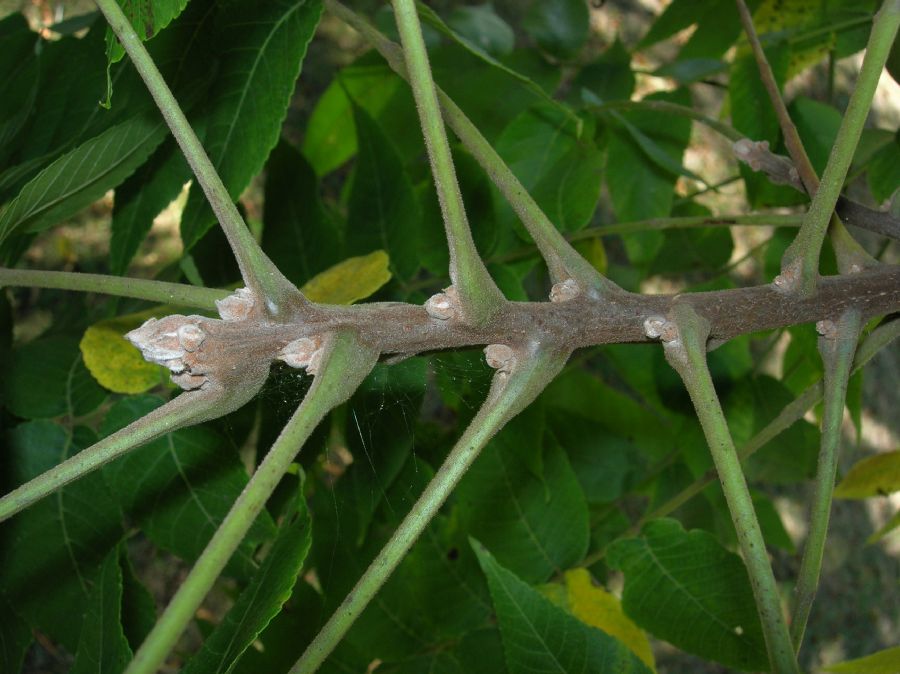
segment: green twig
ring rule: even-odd
[[[501,371],[495,376],[486,400],[435,476],[379,554],[360,578],[353,589],[292,668],[289,674],[309,674],[317,670],[385,582],[426,527],[487,442],[513,417],[524,409],[562,368],[568,354],[554,353],[533,349],[518,356],[518,363],[509,375]]]
[[[688,303],[678,303],[671,310],[671,323],[666,322],[661,332],[667,360],[682,378],[693,402],[710,449],[733,521],[748,572],[761,621],[772,670],[778,674],[799,672],[786,622],[781,607],[777,586],[767,554],[764,541],[737,453],[708,368],[706,350],[709,328],[708,324]]]
[[[450,252],[450,277],[458,295],[464,316],[476,324],[484,324],[505,301],[482,261],[475,246],[468,223],[443,122],[414,0],[392,0],[410,80],[430,161],[447,235]]]
[[[127,278],[97,274],[0,268],[0,286],[50,288],[88,292],[140,299],[155,302],[212,311],[216,310],[215,301],[223,299],[229,295],[230,291],[142,279]]]
[[[328,411],[348,399],[375,364],[378,354],[361,345],[353,333],[338,333],[326,343],[320,374],[316,375],[313,385],[300,406],[288,422],[238,498],[179,589],[126,670],[126,674],[151,674],[159,670],[165,659],[286,472],[297,453]]]
[[[818,341],[818,346],[824,365],[824,400],[820,450],[809,531],[800,568],[796,590],[796,601],[791,623],[791,634],[795,650],[799,652],[807,622],[817,590],[828,526],[837,465],[842,419],[851,367],[861,326],[860,314],[854,310],[848,310],[836,321],[821,321],[817,326],[821,334]]]
[[[235,206],[226,188],[172,93],[142,42],[116,0],[95,0],[98,6],[129,56],[154,99],[197,179],[227,237],[246,284],[263,302],[264,311],[271,315],[279,313],[286,309],[302,310],[310,305],[303,296],[283,275],[259,247]]]
[[[618,287],[599,273],[569,244],[495,150],[463,112],[439,87],[437,94],[446,122],[505,197],[531,236],[548,265],[552,282],[557,283],[570,278],[593,294],[613,293],[619,291]],[[354,28],[379,52],[393,70],[403,78],[409,79],[403,54],[399,47],[374,28],[369,22],[336,0],[325,0],[329,11]]]
[[[614,111],[623,111],[642,110],[660,112],[689,118],[703,124],[731,141],[737,141],[745,136],[729,125],[714,119],[690,107],[664,101],[645,100],[635,101],[627,100],[625,101],[611,101],[600,104],[593,104],[589,106],[590,110],[596,113],[602,113]]]
[[[814,292],[817,280],[820,250],[869,111],[878,82],[900,24],[900,0],[887,0],[875,16],[863,63],[819,187],[814,196],[806,218],[797,236],[782,258],[782,272],[776,283],[786,289],[808,295]]]
[[[230,409],[222,409],[225,396],[220,390],[200,390],[182,394],[136,421],[45,472],[0,498],[0,521],[7,519],[42,498],[132,450],[174,430],[226,414]]]

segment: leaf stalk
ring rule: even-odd
[[[550,352],[534,347],[527,353],[517,355],[518,362],[509,375],[501,370],[495,375],[486,400],[427,487],[381,551],[360,578],[355,586],[292,668],[289,674],[311,674],[322,664],[400,563],[419,536],[425,529],[488,441],[512,418],[529,405],[561,369],[568,357],[568,353]]]
[[[196,611],[276,488],[300,449],[325,415],[333,408],[349,398],[375,364],[378,354],[360,343],[353,332],[336,333],[326,344],[320,369],[307,395],[286,425],[238,498],[179,589],[126,670],[126,674],[151,674],[158,671]]]
[[[674,323],[674,334],[662,334],[666,358],[683,380],[691,398],[710,448],[737,534],[760,617],[772,671],[781,674],[797,674],[799,670],[781,605],[776,582],[767,554],[764,541],[741,465],[707,365],[706,348],[709,332],[709,325],[688,303],[678,303],[671,309],[671,321],[663,324],[668,330]]]

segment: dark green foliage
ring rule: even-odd
[[[616,344],[580,352],[529,408],[496,434],[320,672],[365,672],[377,659],[379,674],[498,674],[650,671],[622,642],[548,600],[545,587],[573,568],[587,567],[597,585],[624,577],[623,611],[653,638],[726,667],[754,671],[768,667],[760,623],[721,486],[713,484],[663,518],[639,523],[712,469],[710,452],[683,385],[656,344]],[[785,155],[781,131],[740,28],[734,0],[672,0],[637,41],[625,30],[613,37],[592,33],[591,13],[608,11],[584,0],[536,0],[526,3],[420,5],[435,80],[472,120],[553,223],[617,283],[630,290],[672,286],[679,293],[771,282],[795,230],[777,229],[751,253],[752,278],[731,268],[749,242],[726,226],[673,227],[670,218],[723,216],[720,195],[694,196],[713,181],[713,168],[687,151],[708,142],[688,116],[648,109],[639,100],[692,107]],[[410,86],[334,18],[321,23],[321,0],[122,2],[234,198],[269,257],[296,286],[349,257],[385,250],[392,277],[373,300],[420,303],[448,284],[448,248]],[[412,507],[485,398],[493,374],[476,348],[415,355],[387,353],[356,393],[317,427],[230,561],[216,590],[233,600],[228,607],[210,603],[200,622],[205,640],[181,645],[166,666],[193,674],[287,672]],[[73,671],[118,674],[146,637],[174,590],[153,576],[161,563],[192,565],[309,388],[311,377],[278,362],[257,400],[221,419],[174,431],[67,486],[0,525],[0,671],[12,674],[50,642]],[[241,279],[225,236],[137,73],[96,12],[55,26],[53,39],[38,35],[18,13],[0,19],[0,258],[5,266],[44,266],[125,274],[155,219],[192,182],[180,224],[185,256],[154,272],[158,279],[232,287]],[[161,405],[174,391],[161,385],[147,395],[119,396],[99,386],[82,363],[77,339],[93,321],[149,308],[143,301],[4,290],[0,298],[0,482],[4,494]],[[864,47],[875,2],[843,0],[798,13],[786,10],[758,26],[778,84],[793,93],[788,106],[816,172],[822,174],[846,106],[845,95],[793,80],[803,66],[849,55]],[[790,326],[786,351],[771,350],[776,334],[744,335],[712,350],[708,361],[736,446],[744,446],[823,373],[812,325]],[[450,134],[453,157],[475,244],[502,293],[515,302],[546,300],[549,276],[519,218],[468,149]],[[820,436],[814,424],[800,418],[743,463],[767,546],[776,556],[797,552],[774,503],[796,494],[815,471]],[[848,194],[870,206],[896,205],[900,176],[900,134],[876,118],[855,154]],[[114,189],[108,256],[96,258],[40,238],[41,231],[72,222]],[[740,175],[750,208],[806,206],[808,197],[741,166]],[[861,377],[856,376],[847,403],[858,430],[862,414]],[[662,224],[611,237],[604,226],[648,219]],[[668,79],[665,90],[647,94],[647,73]],[[372,18],[380,27],[393,26],[385,7]],[[729,153],[718,139],[701,152]],[[821,270],[836,268],[829,248]],[[693,26],[687,40],[669,40]]]

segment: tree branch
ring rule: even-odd
[[[800,672],[798,667],[781,607],[776,582],[766,551],[763,537],[735,448],[707,365],[706,354],[709,326],[689,305],[680,303],[673,306],[669,319],[661,319],[655,326],[648,321],[647,330],[650,335],[661,337],[667,360],[682,378],[692,400],[711,451],[736,531],[750,579],[761,621],[772,670],[780,674]]]
[[[492,362],[491,347],[487,348],[488,362],[499,369],[494,378],[486,400],[435,476],[384,547],[361,577],[354,588],[291,669],[289,674],[309,674],[318,668],[339,642],[398,565],[437,512],[488,441],[513,417],[523,410],[561,370],[570,352],[544,351],[538,343],[532,343],[513,351],[514,364],[506,360]]]
[[[824,401],[820,449],[810,525],[795,591],[796,601],[791,623],[791,635],[796,653],[800,650],[806,625],[817,590],[828,527],[832,497],[835,480],[843,414],[849,377],[861,325],[859,314],[851,310],[841,315],[837,321],[825,320],[818,323],[820,335],[818,342],[819,349],[824,365]]]
[[[219,575],[274,491],[298,452],[324,416],[334,407],[346,401],[372,369],[379,355],[360,343],[353,333],[340,333],[327,340],[320,365],[321,373],[316,375],[312,386],[301,404],[284,428],[217,530],[185,580],[127,668],[125,674],[152,674],[159,669]]]
[[[234,204],[226,188],[172,93],[142,42],[116,0],[95,0],[146,85],[196,177],[225,233],[239,266],[245,283],[261,301],[259,310],[269,316],[292,310],[301,312],[309,308],[310,303],[281,273],[257,244]]]

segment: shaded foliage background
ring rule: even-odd
[[[585,562],[598,584],[622,592],[625,614],[653,637],[658,671],[719,671],[700,659],[755,670],[766,665],[760,632],[742,566],[732,553],[734,531],[717,484],[636,539],[620,540],[633,522],[710,468],[708,450],[680,382],[656,346],[611,346],[580,354],[537,403],[499,435],[322,671],[364,671],[376,657],[382,672],[515,672],[533,664],[509,642],[517,625],[498,597],[500,587],[557,630],[582,630],[587,644],[596,644],[590,611],[580,611],[559,590],[570,591],[564,572]],[[688,120],[641,109],[612,112],[602,104],[633,99],[670,100],[728,120],[738,130],[781,151],[778,127],[743,41],[733,2],[652,4],[609,2],[592,9],[582,2],[496,2],[493,8],[452,2],[429,3],[447,23],[434,20],[427,35],[437,81],[466,111],[562,231],[578,235],[580,251],[620,286],[645,292],[722,289],[771,280],[793,230],[760,227],[651,230],[648,226],[623,237],[604,233],[604,226],[648,219],[801,207],[805,199],[730,160],[729,144]],[[346,257],[387,250],[392,278],[372,299],[421,302],[446,284],[447,251],[410,91],[356,36],[330,16],[318,23],[317,3],[193,0],[148,44],[268,254],[298,286]],[[127,58],[108,66],[112,88],[109,111],[96,106],[107,93],[107,34],[98,17],[68,4],[36,6],[41,38],[18,13],[0,22],[0,216],[3,264],[148,276],[228,287],[241,279],[220,230],[193,185],[185,194],[190,174]],[[0,596],[5,666],[26,671],[87,671],[93,652],[112,654],[101,671],[116,671],[152,622],[308,386],[307,377],[276,367],[259,399],[223,419],[172,434],[112,464],[2,526]],[[287,478],[232,563],[171,666],[205,671],[236,660],[235,671],[284,671],[353,584],[418,494],[487,391],[489,372],[476,351],[418,357],[393,366],[380,365],[348,404],[333,412],[299,456],[298,475]],[[4,492],[115,430],[173,394],[152,365],[136,391],[132,378],[100,386],[78,346],[88,328],[103,320],[149,309],[146,303],[51,291],[3,291]],[[821,172],[848,90],[841,68],[865,43],[875,2],[752,2],[777,75],[788,87],[791,109],[814,165]],[[896,592],[897,544],[861,545],[874,528],[861,505],[837,504],[825,584],[805,652],[805,665],[866,654],[893,643],[900,623],[897,606],[875,601]],[[742,337],[716,350],[709,359],[737,444],[748,439],[820,373],[812,326]],[[758,513],[788,595],[818,443],[812,418],[797,423],[747,463]],[[545,298],[549,281],[519,222],[463,147],[453,148],[476,243],[498,284],[511,300]],[[879,106],[864,134],[848,191],[864,202],[897,210],[900,158],[897,94]],[[896,376],[852,381],[847,445],[871,449],[871,436],[860,435],[860,418],[883,433],[877,449],[895,449]],[[669,570],[684,577],[668,605],[658,587],[631,586],[646,550],[684,546],[703,561],[699,571],[675,555]],[[258,644],[240,654],[219,651],[221,635],[244,609],[244,593],[264,586]],[[94,635],[71,616],[114,616],[117,630]],[[888,262],[898,260],[896,245],[863,235],[868,250]],[[25,208],[20,194],[58,189],[66,198]],[[394,32],[381,3],[360,4],[386,33]],[[638,636],[619,655],[641,672]],[[713,587],[711,603],[693,615],[686,605]],[[897,371],[896,351],[873,370]],[[569,597],[593,599],[592,588],[571,591]],[[724,570],[719,586],[708,569]]]

